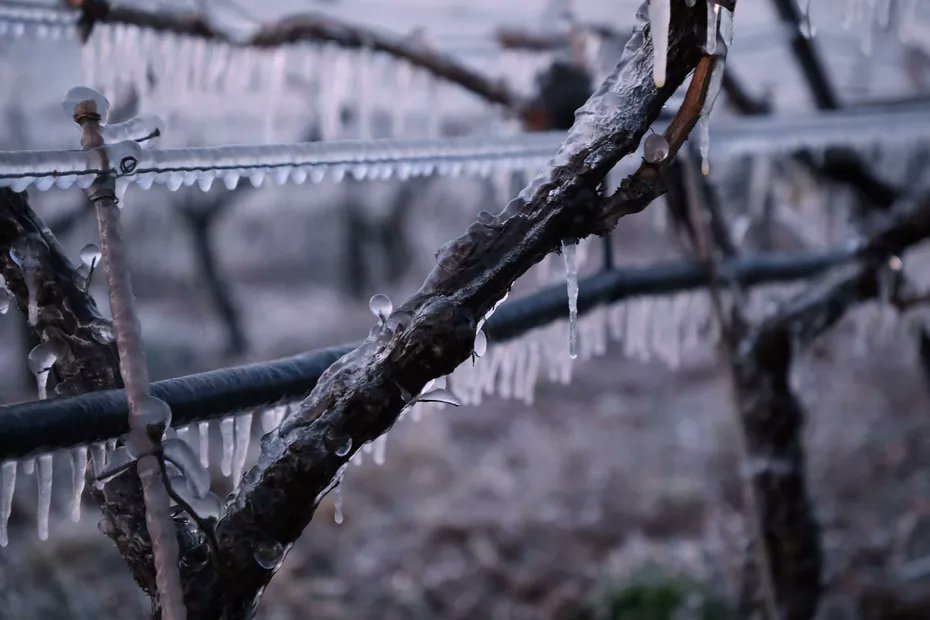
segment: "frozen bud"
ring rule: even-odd
[[[370,309],[375,316],[379,318],[379,320],[383,325],[392,313],[393,309],[392,301],[385,295],[381,294],[377,294],[371,297],[369,304]]]
[[[659,163],[665,160],[669,156],[670,148],[667,140],[663,135],[654,133],[645,138],[644,145],[644,159],[649,163]]]
[[[91,102],[92,105],[81,111],[90,112],[94,112],[100,116],[100,122],[106,124],[110,110],[110,106],[109,102],[105,96],[96,90],[86,87],[76,87],[69,90],[62,104],[65,111],[70,115],[75,115],[78,111],[78,107],[85,102]]]

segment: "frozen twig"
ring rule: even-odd
[[[101,247],[108,285],[113,324],[120,361],[120,370],[129,404],[129,442],[140,456],[136,469],[141,483],[146,515],[146,524],[152,548],[158,596],[156,600],[164,620],[185,620],[186,611],[180,577],[178,543],[174,522],[169,513],[169,501],[158,453],[162,434],[170,421],[170,410],[167,419],[163,419],[150,394],[149,379],[132,289],[126,249],[122,234],[119,210],[112,177],[101,175],[88,191],[89,198],[95,203]],[[98,108],[99,100],[89,99],[75,103],[74,119],[82,128],[81,146],[85,150],[104,147],[101,132],[101,115],[107,112]]]

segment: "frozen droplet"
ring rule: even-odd
[[[193,496],[199,499],[205,498],[210,489],[210,478],[209,473],[199,460],[197,455],[186,441],[172,438],[163,440],[164,457],[178,468]]]
[[[380,294],[376,294],[370,298],[369,305],[371,312],[378,318],[382,325],[385,323],[392,313],[393,307],[391,300],[386,295]]]
[[[80,521],[81,511],[81,503],[83,492],[85,485],[88,454],[86,447],[81,446],[71,449],[71,456],[72,478],[72,492],[70,517],[72,522],[76,523]]]
[[[654,133],[647,136],[644,142],[644,159],[649,163],[659,163],[665,160],[669,155],[670,149],[668,141],[663,134]]]
[[[223,476],[229,477],[232,472],[232,464],[234,448],[234,426],[235,422],[234,418],[230,417],[221,420],[220,426],[222,446],[221,467],[221,472]]]
[[[255,546],[254,553],[254,557],[257,563],[263,568],[269,570],[275,570],[280,564],[284,557],[284,548],[278,541],[262,541]]]
[[[484,356],[487,350],[488,344],[488,340],[486,334],[483,330],[479,329],[476,334],[473,349],[474,355],[478,357]]]
[[[106,123],[110,110],[110,106],[109,102],[105,96],[99,92],[91,88],[85,87],[75,87],[68,91],[62,104],[65,111],[68,115],[73,115],[77,106],[85,101],[92,101],[94,104],[94,110],[100,117],[102,123]]]
[[[169,405],[165,402],[151,395],[144,395],[139,401],[134,414],[138,416],[150,437],[162,437],[171,424],[172,415]]]
[[[102,255],[101,250],[95,243],[89,243],[80,250],[80,259],[83,264],[92,270],[98,265]]]
[[[352,448],[353,444],[352,436],[337,429],[330,429],[326,435],[326,444],[337,456],[344,457],[348,455]]]
[[[6,547],[8,543],[8,523],[12,508],[12,503],[16,480],[17,464],[15,461],[6,461],[0,467],[0,547]]]
[[[38,539],[43,541],[48,539],[50,506],[52,491],[53,469],[53,458],[52,454],[43,454],[38,457],[37,478],[38,491],[37,522]]]

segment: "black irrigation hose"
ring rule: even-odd
[[[312,390],[324,370],[355,346],[349,345],[313,351],[278,360],[223,369],[160,381],[152,384],[152,394],[170,404],[173,414],[172,426],[179,427],[269,405],[279,401],[299,399]],[[72,397],[61,397],[0,407],[0,460],[17,459],[39,452],[46,452],[115,438],[127,432],[127,403],[123,390],[106,390]],[[693,262],[679,262],[599,273],[580,282],[579,313],[583,314],[598,305],[636,296],[669,293],[701,287],[707,283],[706,269],[701,265]],[[802,254],[764,254],[748,259],[725,262],[721,265],[722,276],[746,286],[792,280],[812,276],[842,262],[851,256],[850,250],[829,250]],[[488,322],[485,328],[491,342],[505,341],[567,315],[567,294],[564,286],[554,286],[543,291],[503,305]]]

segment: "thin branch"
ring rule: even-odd
[[[119,366],[129,404],[130,442],[145,455],[138,459],[136,469],[141,485],[146,517],[145,521],[151,544],[158,598],[154,599],[164,620],[184,620],[186,616],[179,567],[179,547],[174,522],[169,513],[169,499],[166,489],[167,481],[162,475],[163,464],[159,456],[151,455],[161,446],[161,433],[170,422],[170,409],[165,420],[159,419],[159,402],[151,398],[148,373],[128,266],[127,250],[122,236],[120,212],[117,205],[112,177],[100,176],[88,191],[88,196],[95,204],[104,266],[106,272],[113,325],[120,361]],[[82,128],[81,145],[84,150],[99,148],[104,145],[100,122],[103,110],[98,110],[96,100],[75,102],[74,119]]]

